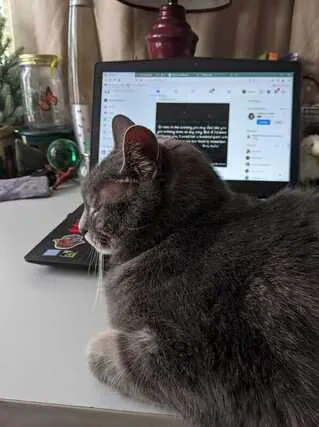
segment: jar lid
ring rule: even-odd
[[[59,61],[59,59],[57,55],[44,54],[21,54],[20,56],[19,54],[19,59],[20,65],[46,65],[54,68],[58,65]]]

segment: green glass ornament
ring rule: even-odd
[[[56,170],[65,171],[72,167],[78,168],[80,164],[81,160],[81,155],[77,145],[74,141],[65,138],[61,138],[52,142],[49,146],[47,152],[47,156],[50,166]]]

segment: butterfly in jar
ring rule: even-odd
[[[54,94],[49,86],[47,86],[45,91],[44,91],[40,94],[39,105],[40,109],[44,111],[48,111],[50,110],[52,105],[54,106],[57,105],[58,101],[58,99]]]

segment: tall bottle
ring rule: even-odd
[[[79,172],[80,177],[86,176],[89,166],[90,145],[91,133],[91,118],[93,91],[93,82],[94,68],[95,64],[101,60],[101,56],[96,23],[94,12],[94,5],[93,0],[69,0],[68,42],[68,64],[69,92],[73,125],[75,134],[83,159]]]

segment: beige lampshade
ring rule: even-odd
[[[231,5],[231,0],[181,0],[177,3],[182,6],[189,12],[197,12],[208,11],[217,9]],[[146,9],[151,10],[157,9],[166,4],[170,1],[160,0],[119,0],[120,2],[133,7],[137,7]]]

